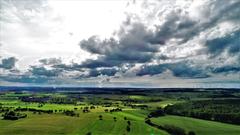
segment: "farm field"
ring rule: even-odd
[[[128,89],[123,89],[122,92],[106,89],[98,89],[98,93],[94,90],[88,90],[84,92],[74,91],[63,92],[62,90],[52,92],[52,91],[45,92],[41,91],[23,91],[19,90],[8,90],[0,91],[0,135],[30,135],[34,134],[45,135],[214,135],[236,135],[240,134],[240,127],[237,120],[239,115],[238,108],[240,108],[238,102],[239,98],[239,90],[217,90],[213,92],[213,90],[197,91],[199,90],[177,90],[169,91],[153,89],[133,91]],[[233,116],[237,119],[234,121],[205,120],[205,118],[194,118],[196,115],[184,117],[186,109],[180,108],[186,104],[194,106],[194,109],[188,108],[189,113],[193,111],[202,114],[203,109],[198,109],[199,104],[205,106],[207,112],[224,112],[224,115]],[[172,114],[176,111],[171,108],[176,107],[183,114]],[[224,111],[230,105],[234,106],[233,111]],[[173,129],[165,128],[170,125]],[[216,116],[223,116],[220,113]],[[150,120],[153,124],[146,121]],[[179,129],[182,133],[178,132]],[[191,130],[194,134],[190,133]],[[209,103],[207,107],[206,103]]]
[[[23,134],[30,135],[38,133],[40,134],[51,135],[65,134],[72,135],[84,135],[90,132],[93,134],[113,134],[111,135],[122,133],[126,133],[126,127],[127,123],[124,119],[125,114],[117,114],[115,115],[99,113],[90,113],[92,114],[87,114],[78,118],[71,117],[54,114],[54,115],[43,114],[40,116],[35,115],[31,115],[27,118],[16,121],[0,121],[0,134]],[[144,123],[142,119],[137,117],[132,117],[128,114],[125,115],[131,117],[132,130],[129,134],[148,134],[150,133],[168,135],[164,132],[153,128]],[[99,120],[98,115],[103,114],[103,120]],[[113,119],[114,115],[117,119],[115,123]]]
[[[153,122],[154,123],[161,125],[167,124],[170,125],[174,125],[178,127],[180,127],[188,131],[192,131],[191,130],[195,131],[197,135],[238,135],[240,132],[240,126],[227,124],[223,123],[216,122],[203,120],[199,119],[191,118],[187,117],[175,116],[168,115],[170,116],[165,116],[151,119]]]

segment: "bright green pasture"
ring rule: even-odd
[[[145,104],[152,107],[162,107],[163,108],[167,106],[168,105],[172,105],[178,103],[185,102],[182,100],[166,100],[162,101],[156,102],[150,102]]]
[[[58,110],[62,109],[62,110],[66,109],[64,110],[72,110],[75,108],[81,109],[80,108],[84,106],[77,106],[70,104],[53,104],[47,103],[42,106],[43,107],[38,107],[39,105],[39,103],[32,103],[24,102],[17,100],[0,100],[0,104],[1,103],[4,105],[2,106],[9,107],[14,107],[18,108],[16,107],[26,108],[24,107],[28,108],[32,108],[44,110],[52,110],[50,109],[56,110],[54,109]]]
[[[144,115],[138,112],[130,111],[125,112],[108,113],[102,112],[92,112],[83,114],[82,112],[79,117],[73,117],[67,116],[60,114],[40,114],[42,115],[36,114],[28,113],[28,118],[22,119],[15,121],[4,120],[0,120],[0,134],[3,135],[9,134],[12,135],[33,135],[31,134],[38,135],[36,134],[43,135],[59,135],[63,134],[72,135],[84,135],[90,131],[93,135],[121,135],[125,134],[132,135],[146,135],[150,134],[159,135],[168,135],[167,133],[158,129],[152,127],[144,123]],[[131,121],[131,131],[129,132],[126,131],[127,124],[127,120],[124,120],[124,117]],[[103,115],[103,120],[99,120],[99,115]],[[113,118],[113,117],[117,118],[116,123]]]
[[[193,118],[176,116],[163,116],[165,117],[153,118],[151,119],[153,123],[160,125],[166,125],[164,124],[174,125],[178,127],[180,127],[186,130],[187,131],[193,131],[198,135],[240,135],[240,126],[228,124],[217,122],[210,121],[197,119]]]

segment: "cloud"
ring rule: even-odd
[[[101,39],[97,36],[93,36],[87,39],[80,41],[79,46],[84,50],[92,54],[97,55],[97,59],[88,59],[80,63],[73,63],[69,65],[64,64],[59,61],[55,63],[53,61],[53,68],[69,71],[78,71],[83,72],[88,71],[88,74],[83,77],[96,77],[100,75],[114,76],[117,72],[116,67],[120,68],[127,64],[142,64],[142,65],[137,74],[139,76],[160,74],[168,70],[172,72],[174,76],[178,77],[201,78],[209,77],[208,73],[219,73],[212,71],[204,71],[204,68],[207,69],[208,64],[198,67],[184,62],[193,60],[195,65],[199,65],[202,61],[194,58],[193,56],[204,55],[208,58],[208,53],[218,55],[226,49],[232,54],[236,54],[240,51],[238,46],[239,38],[239,30],[227,32],[223,37],[216,36],[213,38],[208,38],[204,43],[200,37],[201,34],[207,34],[206,31],[213,30],[214,32],[215,27],[224,22],[238,22],[239,20],[238,15],[235,13],[239,10],[238,6],[240,3],[236,1],[224,2],[206,2],[194,8],[199,8],[198,15],[194,15],[193,10],[190,10],[194,4],[194,2],[187,6],[187,8],[182,8],[177,5],[177,2],[173,4],[169,10],[158,12],[156,9],[157,17],[156,19],[162,19],[162,23],[156,24],[154,28],[150,29],[143,23],[129,14],[126,21],[122,25],[119,30],[120,31],[115,32],[113,36],[107,39]],[[196,44],[202,44],[207,47],[207,51],[200,49],[202,53],[195,52],[188,54],[184,54],[183,59],[176,59],[179,57],[178,52],[183,53],[183,50],[191,49],[195,41]],[[160,61],[164,63],[151,64],[155,61]],[[163,51],[160,50],[165,47],[168,48]],[[215,59],[210,60],[213,64],[216,59]],[[160,1],[156,6],[162,5]],[[169,55],[170,52],[174,54],[173,56]],[[46,59],[44,62],[42,63],[47,64]],[[99,68],[103,68],[105,70],[99,70]],[[212,68],[215,65],[210,64]]]
[[[38,67],[39,66],[32,66],[30,70],[29,71],[33,74],[31,75],[39,76],[54,77],[59,75],[62,71],[63,70],[57,69],[48,69],[42,66]]]
[[[40,59],[39,62],[45,65],[55,65],[63,63],[62,62],[62,60],[58,58],[46,58],[44,59]]]
[[[159,46],[158,44],[153,45],[151,42],[152,42],[152,32],[147,30],[147,29],[143,24],[139,23],[135,23],[124,27],[131,27],[126,31],[122,31],[118,33],[119,37],[119,40],[113,38],[102,40],[95,36],[91,37],[90,38],[86,40],[82,40],[79,45],[83,49],[93,54],[95,54],[99,55],[98,59],[96,60],[88,60],[83,63],[84,66],[97,67],[97,64],[99,67],[110,66],[118,66],[124,63],[143,63],[151,61],[151,59],[158,50]]]
[[[224,51],[226,50],[231,54],[235,54],[240,55],[239,53],[240,51],[240,30],[238,30],[232,33],[230,33],[222,37],[217,38],[210,40],[209,39],[206,43],[207,48],[208,46],[208,51],[211,53],[209,54],[218,55]]]
[[[238,11],[240,11],[240,2],[235,0],[231,1],[204,1],[198,3],[197,1],[182,3],[184,5],[179,5],[180,1],[173,1],[166,4],[161,1],[155,2],[153,12],[146,13],[148,17],[154,18],[158,22],[153,28],[149,28],[144,21],[138,14],[128,14],[127,19],[121,26],[119,31],[115,33],[117,38],[112,37],[108,39],[101,40],[96,35],[86,40],[82,40],[79,45],[83,49],[92,54],[98,55],[96,60],[89,59],[78,65],[79,68],[88,68],[92,69],[102,67],[121,67],[124,63],[137,64],[143,64],[142,68],[137,75],[153,75],[162,73],[166,70],[169,70],[173,72],[174,76],[179,77],[206,78],[210,76],[203,70],[208,67],[208,63],[199,67],[193,67],[190,65],[183,62],[192,60],[195,65],[200,65],[197,63],[202,63],[202,60],[196,58],[201,57],[209,58],[212,66],[214,67],[215,59],[208,56],[210,55],[218,55],[227,49],[229,53],[237,55],[239,54],[239,28],[236,24],[240,22]],[[222,23],[229,23],[236,27],[231,31],[220,29],[221,32],[226,34],[223,37],[215,35],[205,39],[201,37],[207,36],[209,32],[214,33]],[[198,46],[199,49],[194,50],[190,53],[186,52],[191,50],[194,46]],[[149,6],[149,2],[144,2],[142,6]],[[207,46],[207,50],[203,48]]]
[[[17,61],[18,60],[14,57],[8,57],[10,58],[5,58],[1,60],[0,67],[1,68],[6,69],[10,69],[14,68]]]
[[[168,70],[170,70],[173,74],[173,75],[177,77],[198,78],[206,78],[210,76],[202,69],[198,67],[192,66],[189,62],[185,61],[181,62],[175,63],[170,63],[155,65],[145,65],[141,66],[139,71],[137,73],[138,76],[149,75],[155,75],[160,74]]]
[[[215,68],[211,68],[211,71],[214,73],[239,73],[240,71],[240,66],[227,65],[225,66]]]
[[[52,79],[47,77],[41,76],[35,77],[37,76],[23,75],[0,75],[0,80],[9,81],[7,82],[12,82],[27,83],[32,83],[41,84],[45,83],[45,84],[49,82],[49,80],[53,80]]]
[[[107,76],[113,76],[119,71],[117,69],[113,68],[107,68],[103,69],[91,69],[88,74],[87,76],[90,77],[95,77],[103,75],[104,77],[104,75]]]
[[[233,75],[239,72],[240,48],[240,7],[240,1],[236,0],[219,1],[215,0],[210,1],[206,0],[201,1],[195,0],[184,1],[180,0],[165,1],[161,0],[129,3],[130,10],[126,12],[126,20],[122,22],[118,30],[114,31],[110,37],[102,39],[102,35],[94,35],[84,39],[78,39],[79,33],[74,31],[74,33],[67,31],[68,40],[63,34],[59,37],[58,32],[65,29],[60,29],[54,25],[59,21],[53,13],[45,22],[44,19],[50,14],[52,9],[45,5],[45,1],[8,1],[4,0],[0,2],[4,7],[3,13],[0,17],[2,22],[8,24],[17,22],[16,29],[20,25],[26,35],[30,35],[34,40],[26,43],[39,43],[35,41],[41,41],[43,52],[48,49],[50,43],[54,43],[57,45],[50,47],[54,50],[61,49],[60,43],[65,43],[66,45],[79,43],[81,53],[77,57],[83,61],[77,62],[68,57],[66,62],[59,54],[55,57],[54,55],[44,56],[47,58],[42,59],[38,56],[38,65],[30,64],[28,70],[17,73],[10,71],[14,69],[17,60],[13,57],[1,60],[0,68],[5,69],[4,80],[13,81],[33,82],[46,83],[48,80],[53,81],[62,78],[81,79],[96,78],[104,76],[113,76],[117,78],[132,77],[152,77],[156,78],[170,72],[171,76],[183,79],[205,79],[224,74]],[[70,17],[71,24],[77,24],[79,20],[84,20],[84,18],[78,19],[74,23],[74,17]],[[48,42],[48,36],[54,39],[62,39],[55,42]],[[3,47],[8,47],[9,41],[5,38]],[[69,47],[65,47],[61,52],[67,51]],[[14,76],[7,77],[8,71]],[[134,8],[139,3],[141,8]],[[23,44],[18,45],[29,48],[31,44],[27,47]],[[18,11],[9,10],[14,8]],[[10,29],[16,27],[5,27]],[[70,29],[75,29],[72,25]],[[96,25],[102,26],[96,22]],[[75,28],[82,28],[77,26]],[[23,38],[17,38],[22,40]]]

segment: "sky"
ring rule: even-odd
[[[114,1],[106,0],[0,0],[0,86],[10,85],[19,86],[48,86],[52,85],[57,86],[81,86],[104,87],[217,87],[240,88],[240,0],[168,0],[118,0]]]

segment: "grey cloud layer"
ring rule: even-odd
[[[118,31],[110,38],[101,40],[98,36],[93,36],[79,42],[80,48],[98,57],[95,59],[88,59],[80,63],[75,63],[65,64],[61,59],[53,58],[39,60],[40,65],[36,66],[31,66],[27,73],[23,75],[8,77],[3,75],[4,80],[12,81],[35,82],[44,83],[52,79],[62,76],[66,73],[76,72],[79,73],[72,78],[76,79],[103,76],[115,76],[121,74],[133,72],[137,77],[147,75],[151,76],[161,74],[167,71],[171,72],[173,76],[183,78],[207,78],[219,74],[235,74],[240,72],[240,0],[223,0],[201,1],[202,4],[195,7],[195,10],[191,10],[193,5],[199,1],[197,0],[182,7],[176,3],[180,1],[172,1],[169,5],[164,5],[169,2],[159,1],[154,2],[154,11],[150,11],[146,8],[148,18],[141,18],[138,15],[128,14],[127,19],[122,25]],[[15,66],[16,59],[12,57],[7,59],[3,59],[0,64],[0,68],[11,69]],[[156,20],[160,23],[155,24],[151,27],[145,22],[149,20]],[[144,2],[142,6],[145,7],[150,3]],[[218,64],[218,59],[222,59],[222,63]],[[233,27],[232,29],[228,28],[229,25]],[[191,49],[197,46],[196,50]],[[28,8],[27,6],[22,8]]]
[[[141,76],[144,75],[153,75],[160,74],[168,70],[172,71],[174,76],[179,77],[196,78],[205,78],[210,76],[206,74],[208,73],[206,72],[202,69],[198,67],[192,67],[187,61],[183,61],[183,62],[174,63],[170,63],[157,65],[145,66],[147,65],[142,66],[138,72],[137,71],[137,75]]]
[[[29,70],[33,75],[38,76],[42,76],[51,77],[58,76],[61,72],[63,70],[57,69],[47,69],[44,67],[42,67],[32,66],[30,70]]]
[[[183,62],[191,61],[191,55],[182,61],[174,63],[175,59],[170,57],[165,56],[165,54],[160,54],[164,57],[157,57],[159,54],[159,47],[171,45],[169,42],[173,39],[176,40],[174,49],[182,45],[186,45],[194,39],[199,38],[201,34],[210,29],[212,29],[216,26],[222,23],[229,23],[240,24],[240,2],[236,0],[232,0],[228,1],[207,1],[199,7],[200,13],[202,17],[197,19],[192,17],[190,11],[176,7],[169,11],[158,13],[159,17],[166,15],[164,23],[160,25],[156,25],[154,30],[148,30],[144,24],[140,23],[131,23],[131,19],[128,18],[128,20],[123,27],[131,27],[128,29],[121,29],[119,33],[119,42],[113,38],[101,40],[96,37],[92,37],[86,40],[80,41],[80,47],[88,52],[99,55],[98,59],[94,60],[87,60],[80,65],[80,67],[91,68],[121,66],[121,64],[128,63],[134,64],[139,63],[143,64],[137,74],[138,76],[160,74],[167,69],[172,71],[174,76],[179,77],[190,77],[194,78],[209,77],[208,72],[215,73],[229,72],[231,70],[239,72],[239,68],[234,67],[231,64],[222,66],[214,65],[214,64],[217,59],[212,58],[210,67],[207,62],[205,67],[203,64],[200,68],[197,60],[193,61],[190,65]],[[236,30],[221,37],[211,38],[202,41],[207,50],[201,50],[201,54],[207,55],[209,54],[213,56],[220,56],[225,51],[229,52],[229,56],[234,55],[240,56],[240,49],[239,51],[240,43],[240,27],[238,24]],[[159,64],[148,64],[155,60],[162,61],[165,63]],[[169,64],[163,60],[171,60]],[[211,68],[215,70],[203,70]],[[158,3],[156,6],[160,5],[162,3]]]
[[[79,44],[82,49],[92,54],[98,55],[96,60],[89,59],[79,64],[75,63],[71,65],[59,64],[55,64],[53,67],[71,71],[77,70],[78,71],[88,71],[88,75],[84,75],[81,77],[95,77],[101,75],[114,76],[118,71],[116,67],[120,68],[126,64],[143,64],[136,72],[137,76],[161,74],[167,70],[169,70],[177,77],[202,78],[209,77],[211,73],[220,73],[232,71],[239,72],[239,68],[233,65],[221,65],[223,66],[214,65],[216,59],[211,59],[213,64],[199,66],[198,60],[193,61],[190,56],[182,61],[174,62],[175,58],[169,57],[162,53],[159,54],[159,48],[163,46],[168,46],[171,39],[176,39],[175,48],[179,46],[184,45],[196,38],[203,32],[214,27],[223,22],[240,22],[240,18],[238,13],[240,9],[240,2],[235,0],[231,1],[213,1],[204,3],[201,7],[201,11],[200,12],[203,17],[198,20],[191,18],[189,11],[178,8],[174,8],[170,11],[162,12],[157,15],[160,16],[166,15],[164,23],[160,25],[156,25],[154,30],[148,29],[142,22],[134,22],[129,15],[127,21],[123,23],[120,30],[116,34],[118,35],[118,39],[112,38],[101,40],[97,36],[93,36],[86,40],[82,40]],[[204,41],[204,46],[208,49],[200,53],[206,55],[210,54],[216,56],[221,55],[226,50],[233,55],[239,55],[239,36],[239,26],[238,30],[228,33],[224,36],[211,39],[211,38]],[[154,60],[162,61],[164,63],[151,64]],[[171,61],[167,62],[164,61]]]

